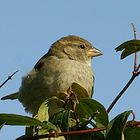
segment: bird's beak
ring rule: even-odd
[[[90,49],[87,53],[88,57],[94,57],[102,55],[102,52],[99,50],[95,48]]]

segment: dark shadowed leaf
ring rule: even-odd
[[[55,110],[55,114],[49,119],[52,123],[60,127],[62,129],[60,130],[67,131],[69,130],[69,120],[70,110],[62,108],[57,108],[59,109]]]
[[[77,104],[76,109],[76,114],[78,118],[85,118],[91,117],[94,115],[96,116],[93,118],[96,122],[97,127],[107,126],[108,122],[108,115],[103,105],[102,105],[97,101],[90,98],[84,98],[79,100],[79,104]]]
[[[125,140],[140,140],[140,127],[130,127],[126,128],[124,132]]]
[[[123,51],[121,55],[121,59],[123,59],[128,56],[136,52],[140,51],[140,40],[130,40],[128,41],[127,41],[123,43],[116,48],[115,47],[116,52],[119,51]]]
[[[120,114],[113,119],[109,124],[107,128],[106,140],[113,140],[111,139],[116,140],[121,140],[122,138],[123,133],[125,125],[126,125],[127,120],[129,116],[132,112],[133,111],[125,111],[125,112]]]
[[[63,108],[65,104],[66,103],[62,100],[56,97],[52,97],[46,100],[46,102],[47,108],[48,106],[49,117],[53,116],[56,112],[57,113],[59,108]],[[40,112],[41,116],[42,114],[42,109]],[[45,106],[45,108],[46,108],[46,107]]]
[[[55,126],[56,125],[51,124],[53,123],[48,122],[44,122],[44,123],[34,118],[33,118],[26,116],[19,115],[15,114],[0,114],[0,124],[4,122],[5,122],[5,125],[13,125],[28,126],[40,126],[49,130],[57,130]]]

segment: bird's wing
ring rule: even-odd
[[[35,65],[34,68],[35,69],[39,70],[42,65],[42,60],[47,57],[48,57],[48,53],[45,54],[45,55],[41,57]]]
[[[15,93],[2,97],[1,100],[9,100],[7,99],[11,100],[18,99],[19,92],[15,92]]]
[[[92,89],[91,98],[93,96],[94,92],[94,86],[95,78],[93,74],[93,82]]]

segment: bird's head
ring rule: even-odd
[[[38,61],[34,67],[36,69],[40,69],[40,68],[43,64],[42,60],[49,56],[55,56],[61,59],[69,59],[81,62],[86,62],[90,67],[91,63],[91,59],[94,57],[102,55],[101,51],[94,47],[93,46],[93,45],[86,40],[80,37],[72,35],[68,35],[70,36],[63,37],[52,44],[50,49],[49,49],[48,53],[47,53]]]
[[[79,61],[87,61],[91,60],[91,58],[101,55],[102,55],[101,51],[94,47],[93,46],[91,43],[86,40],[82,38],[77,36],[70,35],[65,37],[64,37],[60,39],[53,44],[52,45],[50,49],[48,54],[58,56],[56,57],[62,58],[66,58]]]

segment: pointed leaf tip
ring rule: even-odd
[[[117,116],[108,124],[107,129],[106,136],[106,140],[112,140],[112,138],[114,138],[113,140],[121,140],[121,139],[123,135],[124,129],[128,118],[131,113],[132,115],[133,111],[131,110],[127,111],[126,111],[122,113]]]
[[[115,47],[116,52],[121,51],[122,51],[121,58],[122,59],[123,59],[128,56],[136,52],[140,51],[140,40],[130,40],[128,41],[127,41],[123,43],[116,48]]]

